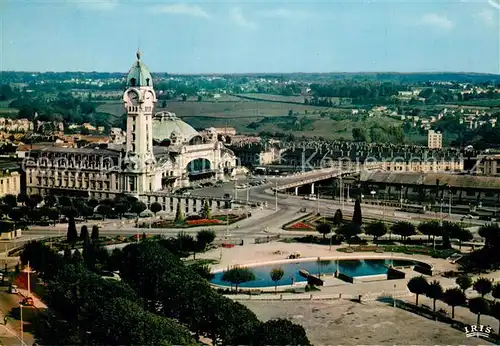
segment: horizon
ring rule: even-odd
[[[186,73],[158,72],[149,70],[152,75],[159,74],[164,74],[174,76],[221,76],[226,75],[235,76],[240,75],[244,76],[255,75],[272,75],[270,76],[299,74],[306,75],[326,75],[330,74],[349,75],[374,75],[378,74],[401,75],[411,75],[434,74],[454,74],[477,75],[485,75],[500,76],[500,72],[498,73],[463,71],[422,71],[408,72],[386,71],[355,71],[351,72],[347,71],[334,72],[235,72],[237,73],[226,72]],[[30,73],[34,74],[67,73],[94,73],[117,74],[122,74],[126,75],[129,71],[83,71],[79,70],[57,71],[39,71],[17,70],[0,70],[0,73]]]
[[[128,71],[134,62],[137,47],[144,53],[143,60],[150,70],[174,75],[340,73],[358,74],[367,73],[463,73],[500,74],[500,7],[492,0],[456,0],[407,2],[378,0],[345,2],[260,2],[256,0],[219,2],[197,1],[158,1],[138,2],[122,0],[65,0],[58,2],[32,2],[8,0],[1,5],[0,23],[1,27],[0,71],[25,72],[73,72]]]

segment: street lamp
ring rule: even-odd
[[[23,320],[23,301],[19,302],[20,312],[20,319],[21,321],[20,326],[20,330],[21,344],[24,345],[25,345],[24,340]]]
[[[396,297],[395,299],[396,291],[396,284],[394,284],[393,291],[393,307],[396,308]]]
[[[277,212],[278,208],[278,183],[276,180],[275,185],[275,209]]]

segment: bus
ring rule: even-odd
[[[426,210],[426,206],[424,205],[417,205],[403,204],[400,209],[401,211],[413,213],[425,214]]]

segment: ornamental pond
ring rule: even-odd
[[[314,275],[333,275],[337,270],[337,262],[340,273],[345,274],[350,277],[357,277],[387,274],[389,266],[400,267],[406,267],[415,265],[421,263],[416,261],[399,259],[347,259],[331,260],[323,259],[318,261],[318,260],[278,263],[252,266],[248,267],[254,274],[256,279],[239,285],[240,288],[253,288],[274,287],[275,283],[271,280],[270,273],[273,268],[282,268],[284,272],[283,278],[278,282],[278,286],[290,285],[294,282],[307,282],[307,279],[300,275],[299,271],[303,269]],[[223,271],[215,272],[211,283],[220,286],[231,286],[231,284],[222,280]]]

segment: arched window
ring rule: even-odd
[[[149,86],[150,84],[150,79],[148,78],[146,78],[146,85]]]
[[[135,85],[136,87],[136,79],[135,78],[131,78],[130,81],[130,85],[134,87]]]

